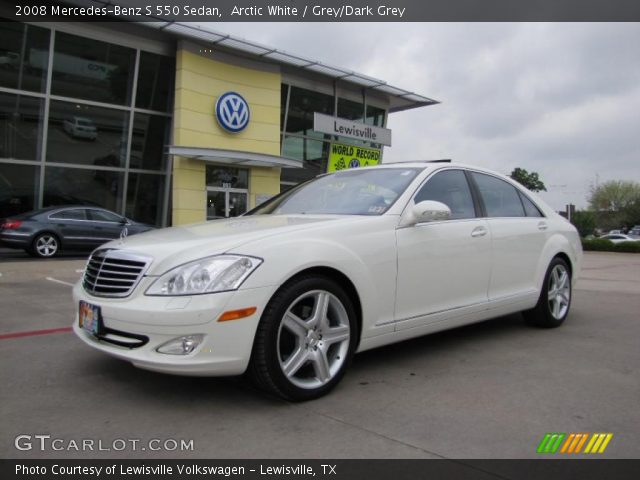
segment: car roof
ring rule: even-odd
[[[401,168],[417,168],[425,171],[451,167],[456,168],[460,168],[482,172],[493,175],[497,175],[508,179],[505,175],[490,169],[474,165],[453,162],[447,159],[439,159],[437,160],[416,160],[384,163],[376,165],[364,167],[359,167],[362,169],[378,169],[382,168],[386,169]]]
[[[109,211],[109,210],[99,206],[86,205],[78,204],[64,204],[66,205],[50,206],[14,215],[8,216],[11,218],[16,218],[20,217],[25,218],[54,212],[63,210],[72,209],[77,209],[81,208],[86,209],[92,209]]]
[[[362,167],[361,168],[377,169],[382,168],[417,168],[426,169],[431,167],[435,167],[447,165],[453,165],[450,161],[442,160],[413,160],[411,161],[392,162],[386,163],[382,163],[377,165]],[[455,164],[455,165],[460,166],[459,164]]]

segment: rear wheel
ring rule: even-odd
[[[283,286],[272,299],[265,310],[257,331],[249,372],[261,388],[289,400],[298,401],[313,399],[328,393],[342,378],[355,349],[357,337],[357,326],[355,310],[351,301],[340,285],[328,278],[318,276],[300,277]]]
[[[572,292],[571,287],[571,271],[566,261],[561,258],[557,257],[552,260],[547,270],[538,302],[534,309],[524,312],[525,319],[531,324],[537,326],[547,328],[552,328],[560,326],[568,315],[571,303]]]
[[[34,239],[31,250],[34,255],[41,258],[49,258],[55,256],[59,252],[60,244],[59,240],[56,235],[49,233],[44,233],[39,235]]]

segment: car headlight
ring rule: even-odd
[[[146,291],[146,295],[174,296],[183,295],[193,295],[226,291],[238,289],[244,281],[263,261],[259,258],[236,255],[219,255],[193,261],[170,270],[159,277]]]

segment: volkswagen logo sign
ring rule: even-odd
[[[216,118],[220,126],[230,133],[237,133],[245,129],[249,122],[250,116],[250,112],[248,104],[242,96],[235,92],[227,92],[220,96],[217,101],[215,107]]]

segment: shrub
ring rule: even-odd
[[[571,217],[571,223],[575,226],[579,233],[583,237],[593,234],[595,230],[596,226],[596,217],[594,212],[588,211],[575,211]]]
[[[588,240],[583,238],[582,241],[583,250],[588,251],[626,252],[627,253],[640,253],[640,241],[629,241],[617,243],[614,243],[606,239],[594,239]]]

